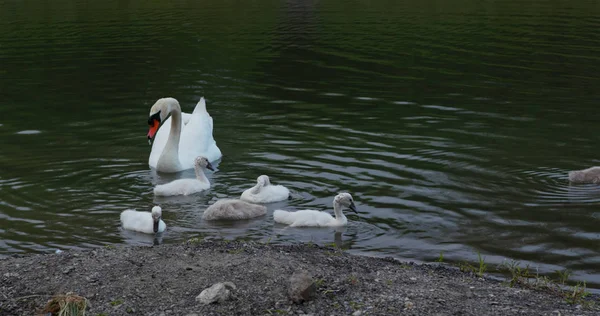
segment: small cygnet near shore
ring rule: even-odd
[[[266,206],[254,204],[237,199],[221,199],[216,202],[207,208],[204,213],[202,218],[205,220],[243,220],[265,215],[267,210]]]
[[[600,167],[591,167],[586,169],[581,170],[571,171],[568,174],[569,181],[572,183],[583,184],[600,184]]]
[[[159,233],[163,232],[166,228],[165,222],[161,219],[162,215],[162,210],[160,206],[154,206],[151,212],[136,211],[130,209],[126,210],[121,213],[120,218],[123,228],[129,230],[150,234]]]
[[[301,210],[293,212],[282,210],[275,210],[273,215],[275,222],[286,224],[292,227],[318,227],[341,226],[347,225],[347,217],[342,213],[343,208],[348,208],[358,214],[352,196],[348,193],[341,193],[336,195],[333,202],[335,217],[326,212],[315,210]]]

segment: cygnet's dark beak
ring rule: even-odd
[[[214,169],[211,163],[209,162],[208,161],[206,168],[212,171],[214,171]]]
[[[157,233],[158,231],[159,225],[161,218],[159,217],[158,219],[154,221],[153,229],[154,233]]]
[[[353,211],[358,214],[356,207],[353,201],[352,201],[349,206],[349,210],[350,209]]]

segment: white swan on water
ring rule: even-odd
[[[150,234],[165,232],[166,226],[165,222],[161,219],[162,215],[162,210],[160,206],[154,206],[151,212],[145,212],[137,211],[129,209],[122,212],[120,218],[123,228],[129,230]]]
[[[202,218],[205,220],[243,220],[265,215],[267,210],[266,206],[251,203],[236,199],[222,199],[209,206],[204,212]]]
[[[244,191],[240,198],[245,201],[253,203],[270,203],[284,200],[288,199],[290,193],[288,189],[281,185],[272,185],[268,176],[266,175],[262,175],[257,178],[257,184],[253,187]]]
[[[204,169],[208,169],[214,171],[214,169],[206,157],[199,156],[194,161],[194,165],[196,176],[196,178],[190,179],[178,179],[168,183],[156,186],[154,189],[154,194],[160,196],[187,195],[193,194],[210,188],[210,183],[204,172]]]
[[[347,225],[347,219],[341,210],[345,207],[350,209],[358,214],[352,196],[348,193],[341,193],[336,195],[333,201],[333,205],[335,217],[331,216],[329,213],[315,210],[301,210],[293,212],[282,210],[275,210],[273,215],[275,222],[286,224],[292,227],[316,227],[339,226],[343,226]]]
[[[204,98],[200,99],[192,114],[182,113],[179,103],[175,98],[160,98],[151,108],[148,121],[149,127],[148,138],[152,148],[149,158],[149,166],[161,172],[172,173],[193,168],[194,157],[205,156],[210,162],[221,158],[222,154],[213,137],[213,119],[207,111]],[[170,128],[160,128],[167,124]]]

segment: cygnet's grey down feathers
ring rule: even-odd
[[[206,209],[203,215],[203,220],[243,220],[265,215],[268,209],[264,206],[250,203],[237,199],[223,199],[217,201]]]
[[[569,180],[571,183],[592,184],[600,184],[600,167],[592,167],[582,170],[570,171],[568,175]]]

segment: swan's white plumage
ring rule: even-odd
[[[236,199],[220,199],[206,209],[203,215],[203,220],[243,220],[265,215],[267,210],[265,206],[254,204]]]
[[[275,222],[289,225],[293,227],[312,226],[320,227],[331,226],[343,226],[347,224],[347,218],[338,221],[332,216],[326,212],[314,210],[300,210],[293,212],[282,210],[274,210],[274,218]]]
[[[204,169],[214,170],[212,166],[206,157],[199,156],[194,159],[194,165],[196,176],[194,179],[178,179],[168,183],[156,186],[154,189],[154,194],[160,196],[188,195],[200,192],[210,188],[210,182],[204,173]]]
[[[600,167],[591,167],[586,169],[581,170],[571,171],[568,174],[569,180],[571,183],[590,184],[600,184]]]
[[[253,187],[244,191],[241,196],[241,200],[253,203],[270,203],[284,200],[288,199],[290,193],[288,189],[281,185],[272,185],[268,176],[262,175],[257,178],[257,184]]]
[[[335,217],[326,212],[323,212],[315,210],[301,210],[293,212],[282,210],[275,210],[273,215],[275,223],[276,222],[289,225],[293,227],[318,227],[341,226],[347,225],[347,219],[341,210],[345,207],[349,208],[356,212],[352,197],[349,193],[339,193],[334,199],[333,205],[334,207]]]
[[[210,184],[208,183],[201,182],[196,179],[178,179],[171,182],[161,185],[157,185],[154,189],[154,194],[158,196],[166,196],[185,195],[189,195],[200,192],[206,190],[210,188]]]
[[[215,141],[213,135],[213,119],[207,111],[204,98],[202,97],[196,106],[192,114],[182,113],[178,102],[173,98],[167,98],[159,99],[152,108],[150,115],[161,110],[166,118],[167,114],[167,104],[178,103],[172,110],[181,112],[181,121],[180,138],[178,148],[179,165],[174,167],[163,170],[157,169],[158,171],[171,172],[175,172],[193,168],[193,161],[196,156],[206,156],[211,162],[220,159],[222,154]],[[161,155],[167,144],[169,139],[170,133],[173,132],[171,124],[173,117],[171,116],[161,125],[156,134],[152,144],[152,149],[149,158],[149,166],[153,168],[157,168]]]
[[[150,234],[154,234],[154,228],[155,218],[158,222],[158,233],[162,232],[166,230],[166,226],[165,222],[161,220],[162,213],[162,209],[158,206],[154,206],[151,212],[136,211],[130,209],[126,210],[121,213],[120,218],[123,228],[129,230]]]

